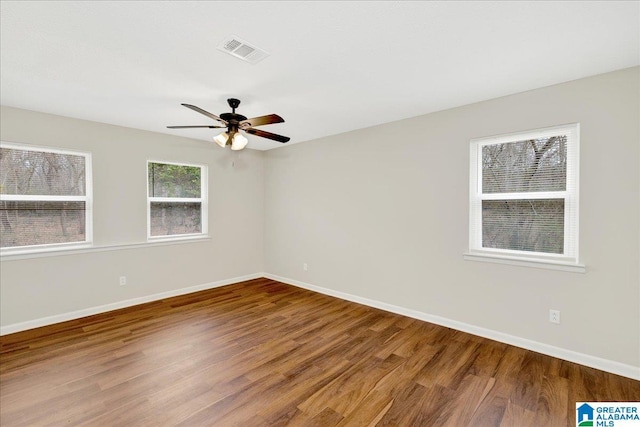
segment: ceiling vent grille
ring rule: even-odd
[[[245,41],[234,35],[232,35],[224,39],[222,43],[218,45],[218,49],[244,61],[254,64],[269,56],[269,53]]]

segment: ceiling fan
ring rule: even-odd
[[[222,124],[223,125],[198,125],[176,126],[167,126],[167,128],[175,129],[188,128],[226,128],[227,130],[213,138],[216,143],[222,147],[230,144],[232,150],[242,150],[247,145],[248,140],[240,131],[254,135],[274,140],[283,143],[289,142],[290,138],[285,136],[280,135],[253,128],[259,126],[284,122],[284,119],[276,114],[261,116],[248,119],[244,116],[235,112],[241,101],[231,97],[227,101],[232,110],[232,113],[222,113],[219,117],[196,106],[188,104],[180,104],[206,116]]]

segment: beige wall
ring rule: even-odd
[[[269,151],[265,157],[265,270],[273,275],[441,317],[579,353],[640,367],[639,178],[640,68],[633,68],[313,141]],[[467,261],[462,258],[468,246],[468,219],[469,139],[575,122],[581,123],[580,194],[580,259],[588,267],[585,274]],[[555,325],[548,322],[548,309],[562,310],[562,325]]]
[[[90,151],[94,156],[95,244],[101,246],[144,242],[146,237],[145,168],[147,158],[209,164],[211,241],[175,245],[137,248],[1,262],[0,325],[5,326],[264,271],[285,278],[467,324],[578,353],[640,367],[640,128],[640,68],[634,68],[278,149],[264,153],[246,150],[239,154],[199,141],[3,107],[1,111],[2,140]],[[572,122],[581,123],[580,255],[588,271],[584,274],[466,261],[461,257],[467,248],[469,139]],[[549,308],[562,310],[562,325],[553,325],[547,321]],[[120,288],[117,277],[127,275],[130,284]]]
[[[240,153],[222,150],[212,143],[11,108],[1,107],[1,139],[5,141],[88,151],[92,153],[94,196],[94,244],[98,246],[145,243],[146,239],[146,163],[147,159],[204,164],[209,166],[209,228],[210,240],[183,244],[123,249],[30,259],[1,261],[0,311],[2,327],[14,324],[120,302],[256,273],[263,271],[263,161],[261,152],[246,150]],[[127,275],[128,285],[119,287],[118,277]]]

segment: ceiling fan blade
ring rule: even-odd
[[[191,128],[226,128],[226,126],[205,125],[204,125],[189,125],[185,126],[168,126],[166,127],[172,129]]]
[[[242,127],[252,127],[259,126],[276,123],[280,123],[285,122],[283,118],[276,114],[271,114],[269,115],[261,116],[247,119],[240,122],[239,125]]]
[[[243,130],[247,132],[247,133],[266,138],[274,140],[283,143],[289,142],[290,138],[285,136],[279,135],[272,133],[252,128],[248,128]]]
[[[193,110],[202,114],[217,121],[227,124],[227,122],[219,117],[200,108],[196,106],[184,103],[180,105],[182,105]]]

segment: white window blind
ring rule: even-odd
[[[578,180],[579,124],[572,124],[520,133],[472,140],[470,154],[470,196],[469,253],[480,253],[502,256],[553,260],[571,263],[578,263]]]
[[[25,145],[2,143],[0,147],[0,239],[3,254],[52,250],[91,243],[92,234],[91,209],[91,154],[44,148],[37,148]]]
[[[207,172],[205,166],[148,161],[148,238],[166,238],[172,236],[180,236],[201,235],[207,233],[207,190],[206,186],[207,178]]]

